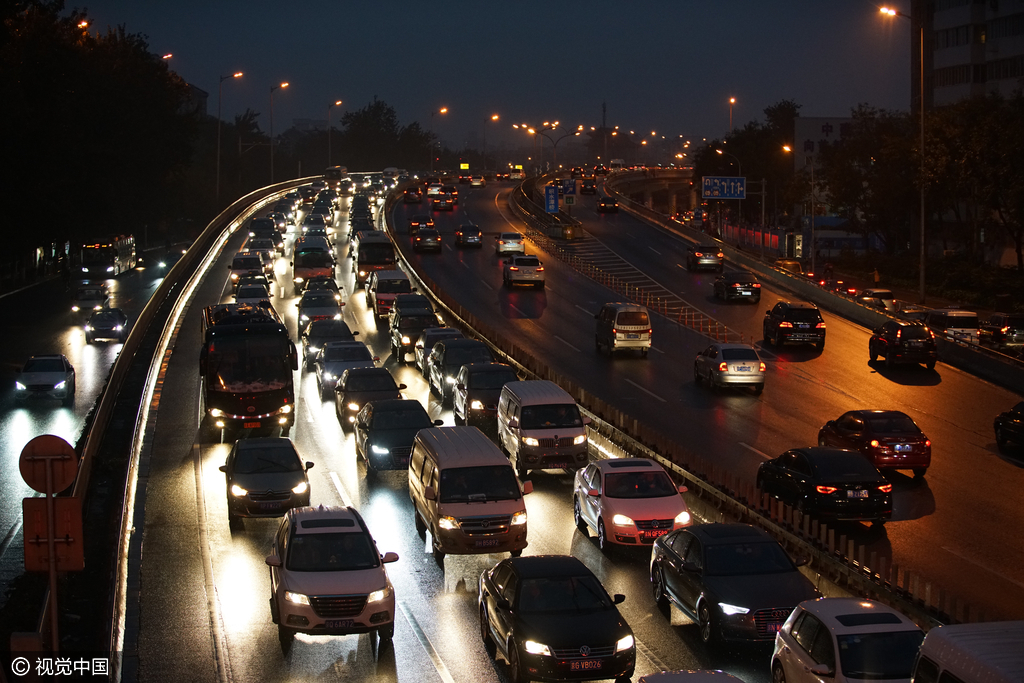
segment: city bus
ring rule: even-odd
[[[324,178],[328,187],[337,190],[342,180],[346,179],[348,175],[347,168],[344,166],[331,166],[324,171]]]
[[[282,436],[287,436],[294,419],[293,371],[298,369],[298,356],[285,325],[271,307],[246,304],[220,304],[205,308],[202,320],[203,343],[199,361],[204,414],[216,429],[239,428],[265,433],[279,429]]]
[[[103,279],[115,277],[133,269],[137,266],[137,258],[134,239],[132,235],[120,235],[105,241],[81,245],[76,274],[79,279]]]

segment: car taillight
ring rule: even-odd
[[[518,271],[519,269],[518,267],[512,266],[508,268],[511,271]]]
[[[816,328],[821,329],[822,329],[826,328],[826,324],[823,322],[819,322],[818,324],[817,322]]]
[[[823,494],[828,495],[833,493],[838,490],[836,487],[819,485],[815,487],[817,492]]]
[[[544,268],[542,267],[537,267],[535,270],[535,272],[540,272],[544,270]]]
[[[885,484],[877,487],[881,492],[886,493],[890,493],[892,490],[892,484]]]
[[[716,254],[718,258],[722,258],[724,257],[724,253],[720,252]]]
[[[752,286],[755,288],[760,288],[761,286],[761,284],[759,283],[754,283]]]
[[[703,253],[699,252],[695,252],[695,256],[698,257],[703,257]]]
[[[792,322],[783,321],[779,323],[779,327],[792,328],[793,326]]]
[[[719,366],[719,371],[721,372],[725,372],[728,370],[728,366],[726,362],[721,362]]]
[[[880,445],[879,441],[875,440],[871,440],[868,445],[872,448],[878,448]]]
[[[740,287],[742,286],[741,283],[736,282],[738,283],[732,283],[732,287]]]
[[[930,440],[926,439],[924,443],[925,448],[926,447],[930,447],[931,445],[931,444]]]
[[[760,372],[766,372],[766,366],[764,362],[760,362]]]
[[[902,329],[899,329],[897,332],[897,340],[900,340],[902,336]]]

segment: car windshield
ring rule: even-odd
[[[498,465],[455,468],[446,468],[441,471],[439,485],[439,503],[468,502],[481,502],[514,499],[519,499],[521,494],[514,472],[509,464]]]
[[[649,326],[649,318],[647,313],[642,311],[622,311],[616,317],[616,324],[624,326]]]
[[[393,410],[377,410],[373,411],[372,428],[376,430],[405,429],[418,429],[432,426],[432,422],[422,407],[417,405]]]
[[[287,569],[299,572],[328,572],[372,569],[380,565],[380,557],[372,540],[368,533],[339,532],[341,533],[321,533],[293,535],[289,543]]]
[[[376,290],[379,293],[408,293],[412,291],[410,282],[407,280],[388,280],[378,280]]]
[[[853,476],[858,476],[868,478],[879,478],[878,472],[869,460],[857,453],[835,457],[822,458],[814,460],[813,465],[819,477],[823,479],[843,478]]]
[[[518,594],[518,611],[525,613],[574,613],[609,609],[613,605],[599,582],[592,576],[573,576],[571,577],[527,578],[521,582]]]
[[[338,307],[338,303],[333,293],[322,290],[314,290],[303,295],[300,304],[303,308],[319,307]]]
[[[896,434],[917,433],[920,431],[914,422],[908,416],[900,414],[891,414],[880,416],[867,416],[864,418],[867,426],[870,431],[876,434]]]
[[[504,370],[505,369],[482,372],[477,372],[469,374],[469,388],[474,389],[494,390],[502,388],[506,383],[519,380],[516,374],[512,369]]]
[[[630,472],[610,473],[605,476],[603,495],[612,498],[646,498],[665,497],[679,494],[678,490],[664,471],[646,471],[644,472]]]
[[[105,298],[105,292],[101,289],[79,289],[76,295],[78,299],[92,300]]]
[[[705,574],[709,576],[735,576],[768,574],[789,572],[795,569],[790,559],[783,549],[775,542],[755,542],[715,545],[708,545],[705,552]]]
[[[752,361],[756,362],[760,360],[755,350],[742,348],[726,348],[722,350],[722,359],[725,361]]]
[[[272,447],[257,449],[239,449],[236,453],[233,470],[237,474],[274,473],[296,472],[302,470],[302,465],[295,451],[290,448]]]
[[[323,352],[325,361],[359,361],[363,360],[372,361],[372,356],[366,345],[349,345],[337,347],[326,347]]]
[[[110,311],[105,311],[93,314],[91,321],[92,324],[119,324],[122,320],[121,314]]]
[[[445,364],[450,367],[460,367],[466,364],[482,362],[493,362],[494,360],[489,349],[485,347],[474,346],[469,348],[453,348],[448,350],[445,360]]]
[[[58,373],[66,371],[61,359],[30,359],[24,366],[23,372],[42,373]]]
[[[565,404],[524,406],[521,410],[520,421],[520,428],[524,430],[577,427],[582,426],[583,422],[575,403]]]
[[[220,337],[209,345],[207,357],[207,385],[210,390],[231,392],[262,391],[282,389],[291,383],[291,369],[289,361],[290,340],[282,334],[257,334],[250,332],[246,334]]]
[[[366,375],[359,375],[349,378],[345,386],[345,391],[386,391],[388,390],[397,391],[397,386],[393,378],[388,374],[375,374]]]
[[[317,250],[318,251],[309,251],[299,252],[294,255],[294,266],[297,268],[307,267],[308,268],[323,268],[333,266],[333,259],[329,252]]]
[[[910,679],[917,654],[925,635],[919,630],[908,631],[842,635],[837,636],[840,663],[844,675],[849,679]]]

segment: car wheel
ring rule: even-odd
[[[701,638],[704,643],[709,646],[715,644],[717,638],[715,632],[715,625],[707,602],[702,600],[698,606],[698,622]]]
[[[688,259],[686,263],[686,269],[689,273],[693,271],[693,266],[692,261]]]
[[[460,417],[460,416],[453,408],[453,419],[456,426],[464,426],[467,421]]]
[[[88,334],[86,334],[86,343],[88,344],[92,344],[93,340],[92,336]]]
[[[530,683],[530,679],[526,675],[524,669],[520,663],[519,658],[518,647],[514,641],[510,641],[508,647],[509,673],[509,679],[511,683]]]
[[[489,626],[486,606],[482,604],[480,607],[479,619],[480,617],[480,632],[481,638],[488,655],[493,658],[496,652],[496,645],[491,635]]]
[[[228,519],[229,527],[234,528],[240,520],[239,516],[234,513],[231,509],[229,501],[228,510]]]
[[[649,349],[648,348],[645,348],[641,349],[641,357],[643,358],[647,358],[649,353]]]
[[[73,384],[71,391],[62,401],[62,405],[66,407],[70,407],[74,405],[75,397],[74,388]]]
[[[763,392],[764,386],[763,382],[762,384],[757,384],[752,387],[752,393],[755,395],[759,395]]]
[[[663,570],[660,565],[656,565],[653,570],[651,576],[653,597],[658,608],[663,614],[667,612],[670,605],[666,590]]]
[[[784,671],[780,663],[775,663],[772,668],[772,683],[786,683],[786,679]]]
[[[510,557],[518,557],[522,556],[522,549],[516,549],[510,551]]]
[[[871,363],[876,362],[878,358],[878,354],[875,348],[869,344],[869,359]]]
[[[694,368],[694,383],[699,387],[702,383],[702,378],[699,372],[698,366],[695,361]]]
[[[763,346],[772,346],[772,341],[769,335],[769,331],[767,327],[764,327],[762,336],[763,338]]]
[[[546,283],[542,281],[543,282],[538,283],[538,285],[539,289],[544,290],[545,288]]]
[[[295,631],[279,623],[278,626],[278,637],[283,650],[287,652],[290,648],[294,639]]]
[[[934,370],[934,369],[936,365],[936,361],[928,361],[926,364],[927,369],[930,370]]]
[[[414,523],[415,529],[417,533],[420,537],[424,537],[426,530],[426,526],[418,512],[414,510]]]
[[[377,629],[377,635],[380,641],[380,642],[390,644],[393,639],[394,633],[394,623],[393,621]]]
[[[574,502],[574,521],[577,529],[586,536],[589,536],[589,528],[581,513],[581,508],[578,498]]]
[[[887,354],[885,358],[885,366],[886,370],[891,370],[894,364],[892,358],[891,354]]]
[[[516,458],[516,473],[520,481],[524,481],[528,475],[528,469],[521,461],[521,456],[517,455]]]
[[[925,476],[927,468],[913,468],[913,473],[915,478],[922,478]]]
[[[1007,444],[1008,440],[1002,427],[998,426],[995,429],[995,439],[998,446],[1002,447]]]
[[[436,563],[443,569],[444,565],[444,560],[446,553],[438,546],[435,538],[432,549],[433,556]]]
[[[607,553],[611,549],[607,537],[605,525],[602,519],[598,519],[598,528],[597,543],[599,548],[603,553]]]

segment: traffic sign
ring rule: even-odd
[[[562,179],[562,184],[563,194],[567,197],[571,195],[575,195],[577,193],[576,188],[576,180],[571,178]]]
[[[558,187],[554,185],[545,185],[545,211],[548,213],[555,214],[559,213]]]
[[[564,198],[564,201],[567,206],[572,206],[576,204],[576,196],[573,194],[569,194],[567,192]]]
[[[78,457],[72,446],[65,439],[52,435],[39,435],[27,443],[20,454],[19,467],[24,481],[37,492],[47,494],[56,494],[65,489],[73,483],[78,473]],[[47,468],[52,468],[48,486]]]
[[[84,567],[84,553],[82,507],[81,497],[59,497],[53,498],[54,510],[54,556],[56,572],[82,571]],[[23,503],[23,520],[24,562],[26,571],[35,572],[45,572],[49,570],[49,540],[46,498],[24,498]]]
[[[726,177],[704,176],[702,179],[702,199],[745,199],[745,195],[746,177]]]

